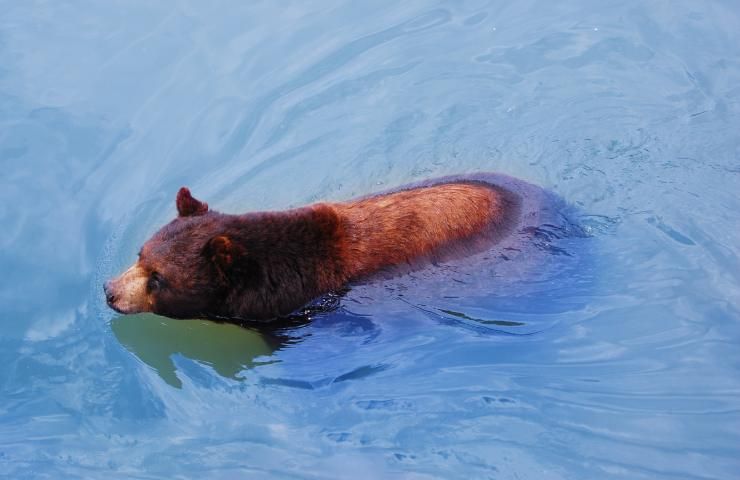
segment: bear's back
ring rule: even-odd
[[[519,196],[495,184],[471,178],[441,179],[425,184],[404,187],[400,189],[334,205],[346,224],[346,237],[343,251],[350,278],[358,278],[390,266],[412,266],[424,261],[440,261],[477,252],[493,245],[496,240],[509,233],[519,215],[521,201]]]

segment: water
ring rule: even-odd
[[[262,478],[731,479],[740,476],[740,196],[740,8],[736,2],[458,2],[323,2],[125,2],[0,2],[0,271],[0,476],[11,478]],[[323,199],[345,199],[438,175],[497,170],[552,190],[574,208],[573,229],[540,233],[538,250],[545,260],[537,271],[517,271],[516,262],[468,272],[451,284],[456,268],[358,287],[309,321],[266,333],[198,321],[177,322],[152,316],[120,317],[105,307],[100,284],[132,261],[142,241],[174,215],[174,193],[183,184],[222,212],[279,209]]]

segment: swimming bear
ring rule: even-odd
[[[187,188],[180,188],[176,198],[178,216],[152,236],[142,247],[137,261],[121,275],[104,283],[107,304],[121,314],[152,312],[170,317],[245,320],[265,320],[290,314],[317,297],[379,274],[397,275],[420,267],[484,251],[526,224],[535,225],[545,197],[544,191],[525,182],[501,174],[476,174],[432,180],[345,202],[324,202],[285,211],[248,213],[237,215],[219,213],[210,209],[207,203],[195,199]]]

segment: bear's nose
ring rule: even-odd
[[[111,291],[109,287],[108,282],[106,282],[103,287],[107,303],[111,305],[115,302],[116,298],[115,294]]]

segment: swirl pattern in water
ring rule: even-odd
[[[0,19],[0,272],[0,476],[10,478],[327,478],[734,479],[740,471],[740,219],[740,51],[740,10],[734,2],[544,2],[348,2],[136,2],[118,4],[73,2],[4,2]],[[101,283],[133,261],[140,245],[175,214],[173,195],[184,184],[224,212],[279,210],[323,200],[339,201],[438,176],[496,171],[539,186],[564,202],[549,221],[521,229],[527,248],[509,255],[502,250],[360,285],[317,300],[302,313],[264,330],[196,320],[177,321],[151,315],[119,316],[106,307]]]

